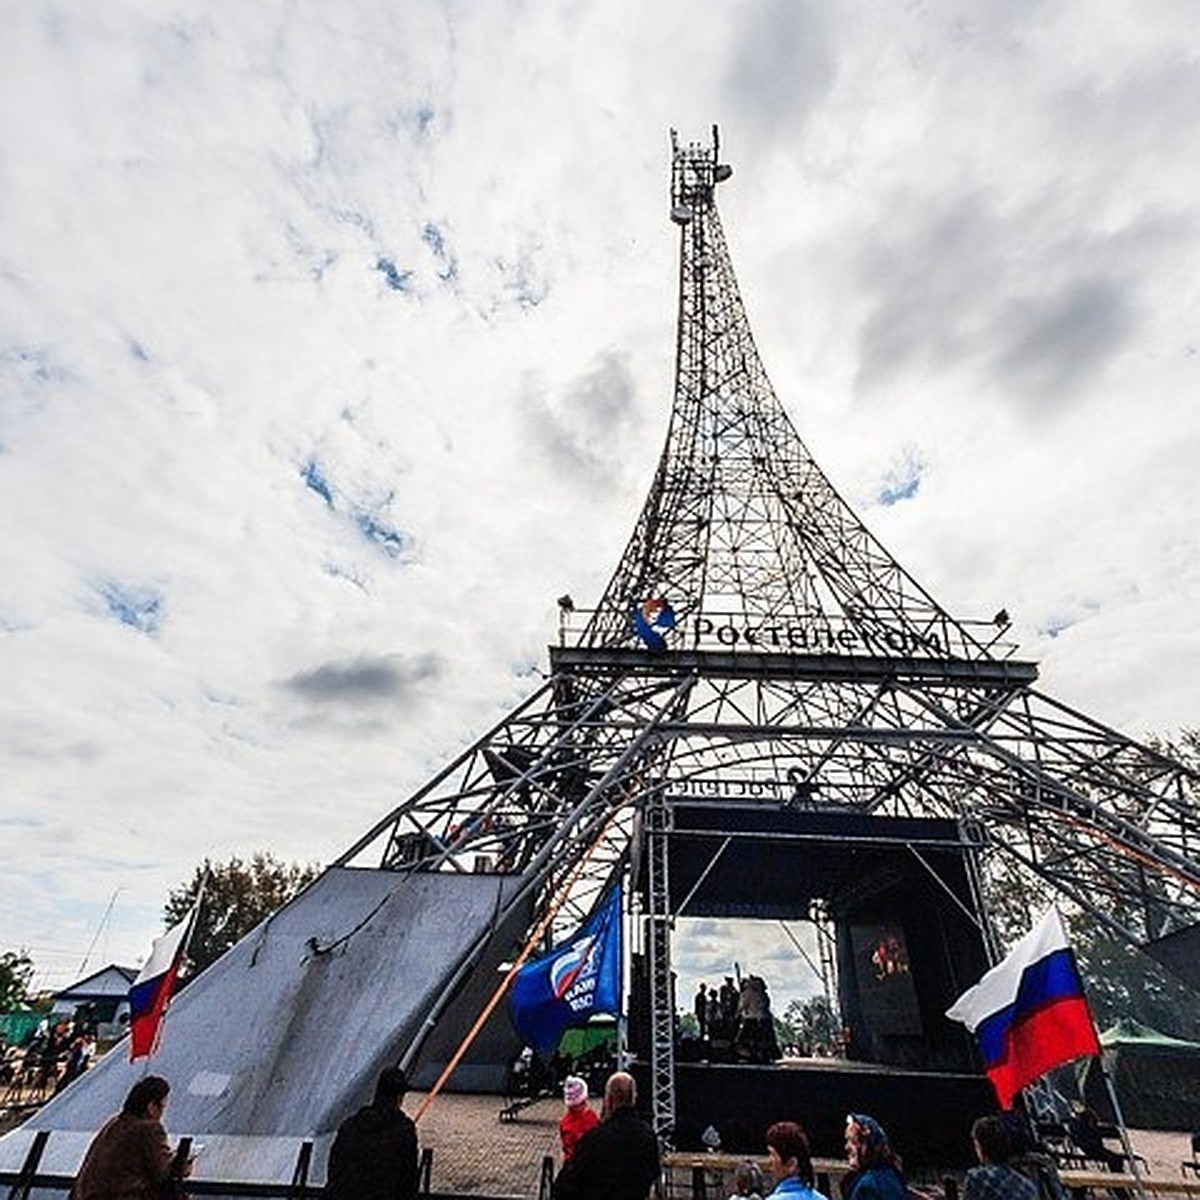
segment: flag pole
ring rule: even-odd
[[[178,950],[178,961],[181,966],[186,959],[197,925],[202,902],[209,878],[210,871],[206,860],[205,866],[191,911],[188,918],[188,924]],[[145,1056],[147,1069],[151,1057],[157,1053],[163,1030],[168,1020],[171,1006],[170,1002],[176,989],[172,987],[172,994],[163,1010],[159,1025],[155,1032],[154,1042],[150,1053]]]
[[[563,904],[593,853],[602,842],[610,827],[623,808],[623,803],[614,809],[590,846],[575,866],[555,899],[528,939],[518,958],[512,963],[488,1002],[422,1102],[414,1115],[414,1121],[419,1122],[463,1057],[484,1025],[503,997],[513,979],[531,955],[541,938]]]
[[[1113,1080],[1105,1064],[1101,1053],[1096,1059],[1113,1112],[1119,1135],[1126,1159],[1128,1173],[1134,1177],[1135,1189],[1140,1200],[1147,1200],[1143,1182],[1128,1134],[1128,1130],[1119,1101]]]

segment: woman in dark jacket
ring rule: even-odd
[[[841,1192],[843,1200],[908,1200],[907,1187],[902,1174],[900,1157],[892,1150],[886,1133],[874,1118],[861,1114],[850,1114],[846,1122],[845,1144],[850,1169],[842,1181]]]

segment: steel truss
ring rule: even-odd
[[[769,386],[746,319],[715,206],[715,189],[730,173],[719,161],[715,130],[711,146],[673,146],[672,213],[682,232],[676,390],[666,445],[636,530],[599,605],[551,651],[551,676],[538,690],[345,852],[342,865],[371,857],[397,872],[497,870],[526,877],[514,905],[533,896],[536,920],[587,858],[558,916],[554,937],[579,926],[614,877],[648,878],[647,892],[629,901],[643,920],[651,977],[651,1069],[655,1126],[666,1137],[674,1124],[673,998],[671,994],[668,856],[674,802],[690,799],[957,819],[980,846],[981,887],[1002,868],[1028,872],[1136,946],[1200,922],[1200,775],[1036,691],[1037,668],[1004,655],[996,643],[1005,622],[974,627],[951,618],[878,544],[821,474]],[[678,620],[661,631],[667,647],[655,653],[635,636],[630,612],[651,598],[668,599]]]

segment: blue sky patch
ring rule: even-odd
[[[15,368],[14,372],[18,377],[38,385],[46,385],[65,380],[68,374],[55,363],[46,350],[40,347],[18,344],[9,347],[0,353],[0,366]]]
[[[883,506],[891,506],[901,501],[913,498],[919,491],[921,481],[919,476],[914,476],[902,481],[886,482],[879,493],[878,500]]]
[[[925,464],[916,450],[911,446],[905,448],[897,460],[889,467],[882,480],[876,499],[881,506],[890,507],[902,501],[913,499],[918,493],[926,470]]]
[[[523,259],[511,264],[503,260],[497,260],[497,265],[505,277],[504,290],[514,298],[517,304],[524,309],[536,308],[547,296],[549,289],[545,282],[535,278],[526,261]]]
[[[1052,640],[1056,639],[1060,634],[1077,623],[1077,619],[1063,616],[1051,618],[1044,624],[1038,628],[1038,636]]]
[[[131,587],[115,581],[108,581],[99,585],[98,590],[110,615],[122,624],[139,632],[153,634],[158,631],[163,616],[164,600],[161,594],[147,588]]]
[[[414,122],[418,137],[426,137],[435,116],[435,110],[429,104],[423,104],[417,110],[414,116]]]
[[[334,502],[332,490],[315,459],[310,459],[301,470],[301,477],[308,488],[322,498],[329,507],[333,508]]]
[[[388,287],[394,291],[405,292],[409,290],[409,282],[413,274],[412,270],[401,270],[391,259],[380,256],[376,263],[376,268],[384,277]]]
[[[372,514],[363,509],[355,514],[355,522],[363,537],[378,546],[391,556],[397,556],[404,550],[405,540],[403,534],[380,521]]]
[[[457,277],[457,261],[448,249],[443,231],[433,222],[427,222],[422,229],[421,238],[436,258],[442,265],[438,272],[438,277],[444,281],[449,282]]]

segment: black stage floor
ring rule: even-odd
[[[814,1156],[842,1157],[845,1117],[851,1112],[871,1114],[883,1125],[904,1162],[912,1166],[967,1166],[973,1162],[969,1129],[977,1116],[996,1111],[995,1095],[985,1076],[924,1071],[842,1060],[817,1058],[786,1060],[770,1066],[676,1062],[676,1145],[681,1149],[703,1149],[702,1134],[710,1124],[720,1132],[723,1151],[762,1154],[766,1127],[778,1120],[796,1120],[808,1131]],[[641,1088],[649,1085],[647,1069],[634,1067]]]

